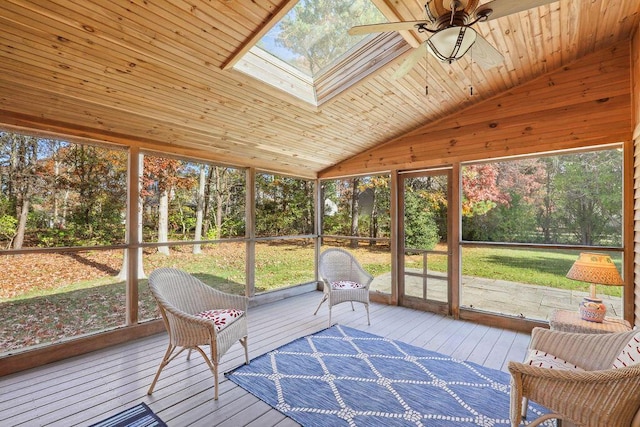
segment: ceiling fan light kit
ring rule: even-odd
[[[476,40],[477,34],[472,28],[463,26],[458,27],[454,26],[439,31],[434,34],[428,39],[427,44],[429,52],[439,60],[443,62],[451,63],[463,57],[469,50]]]

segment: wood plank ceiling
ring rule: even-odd
[[[640,2],[633,0],[563,0],[474,26],[479,32],[505,56],[505,63],[487,72],[465,58],[449,66],[430,61],[425,71],[425,59],[401,80],[391,77],[408,53],[317,109],[233,69],[222,69],[257,34],[265,31],[276,17],[292,5],[286,0],[4,0],[0,1],[0,128],[34,129],[52,133],[122,143],[204,158],[217,162],[309,177],[347,158],[521,84],[583,56],[631,38],[639,23]],[[382,10],[400,20],[425,19],[421,0],[375,0]],[[429,96],[425,96],[425,81],[430,85]],[[474,87],[474,96],[469,96],[469,85]]]

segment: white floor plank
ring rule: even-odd
[[[9,376],[0,378],[0,425],[23,426],[87,426],[144,401],[170,426],[210,426],[291,427],[297,424],[227,379],[223,374],[244,363],[243,349],[239,344],[233,346],[221,361],[219,400],[213,401],[213,377],[200,355],[193,353],[190,361],[181,356],[164,369],[152,396],[145,394],[167,346],[166,333],[149,337]],[[332,308],[332,322],[358,329],[494,368],[505,370],[508,360],[522,360],[528,344],[529,335],[451,319],[441,315],[379,304],[371,304],[371,325],[367,325],[366,313],[362,304],[355,304],[355,312],[347,302]],[[251,359],[298,338],[328,328],[328,307],[324,304],[315,317],[313,313],[322,296],[319,291],[249,309],[249,351]]]

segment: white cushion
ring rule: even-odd
[[[213,321],[215,329],[218,333],[220,331],[237,319],[243,315],[244,311],[235,309],[217,309],[213,310],[208,310],[195,315]]]
[[[364,285],[356,282],[344,280],[345,281],[341,281],[331,282],[331,285],[330,283],[332,289],[356,289],[363,288],[366,286]]]
[[[634,335],[616,358],[613,363],[613,368],[622,368],[628,366],[634,365],[640,363],[640,331]]]
[[[565,370],[585,371],[583,369],[560,358],[549,353],[537,350],[529,350],[527,357],[524,363],[534,366],[551,369]]]

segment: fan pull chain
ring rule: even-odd
[[[427,47],[425,42],[424,47],[425,45],[425,96],[429,96],[429,88],[428,83],[429,75],[428,71],[429,65],[429,55]]]
[[[470,62],[469,67],[471,75],[470,78],[470,96],[473,96],[473,85],[474,81],[473,64],[473,49],[470,49]]]

